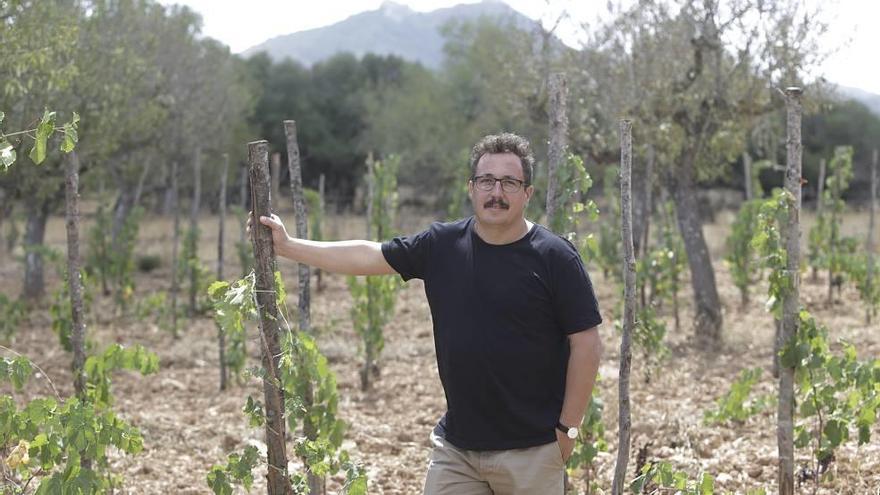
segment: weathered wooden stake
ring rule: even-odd
[[[76,152],[72,150],[66,158],[66,224],[68,255],[67,263],[72,325],[71,332],[71,344],[74,356],[73,362],[74,387],[76,396],[82,400],[85,399],[86,390],[85,361],[85,328],[82,291],[83,287],[80,268],[79,249],[79,209],[78,176],[79,164]],[[92,463],[86,451],[81,451],[80,463],[82,468],[87,469],[91,468]]]
[[[650,222],[653,210],[653,170],[655,155],[653,146],[649,144],[646,150],[646,156],[645,171],[643,183],[644,187],[643,191],[642,218],[638,220],[642,226],[641,238],[634,239],[634,253],[637,258],[640,256],[647,256],[650,252],[649,244],[650,232]],[[640,301],[641,307],[645,307],[648,303],[647,298],[647,284],[643,282],[640,286]],[[653,300],[656,288],[652,286],[652,292],[651,297]],[[640,249],[635,249],[637,243]],[[637,230],[634,224],[634,232]]]
[[[85,395],[85,374],[84,370],[85,358],[85,328],[83,312],[82,281],[80,268],[79,249],[79,207],[78,178],[79,163],[76,151],[71,151],[66,158],[66,215],[68,279],[72,318],[71,341],[74,357],[73,362],[74,384],[76,395],[82,399]]]
[[[795,87],[785,89],[787,120],[787,163],[785,181],[785,188],[791,196],[791,203],[788,210],[786,236],[785,240],[787,255],[786,271],[791,280],[791,287],[783,296],[783,316],[780,342],[783,346],[796,336],[799,323],[799,290],[800,234],[799,217],[801,202],[802,156],[801,127],[802,108],[801,103],[802,89]],[[777,414],[778,472],[778,494],[783,495],[793,495],[794,490],[793,423],[794,407],[793,388],[794,378],[794,368],[780,364],[779,381],[779,398]]]
[[[548,84],[550,113],[549,118],[549,134],[550,140],[548,152],[548,181],[546,201],[546,221],[548,226],[554,228],[554,218],[557,210],[563,206],[559,204],[559,170],[563,165],[567,143],[567,135],[568,121],[566,113],[567,86],[565,75],[561,73],[555,73],[550,76]]]
[[[308,239],[308,219],[305,204],[302,181],[302,170],[298,145],[296,122],[292,120],[284,120],[284,124],[288,157],[288,166],[296,226],[297,238]],[[299,296],[298,300],[299,330],[303,332],[310,332],[310,266],[299,262],[298,268],[299,280]],[[307,477],[310,495],[322,495],[325,490],[324,479],[315,475],[309,470]],[[303,432],[307,438],[314,441],[317,437],[317,426],[310,420],[306,418],[303,425]],[[313,388],[309,382],[304,393],[307,407],[313,405]]]
[[[190,214],[190,239],[192,251],[190,255],[197,260],[198,258],[198,217],[200,208],[201,186],[201,148],[196,148],[193,166],[194,180],[193,193]],[[197,309],[198,279],[198,270],[196,265],[189,260],[186,260],[190,282],[189,291],[189,301],[188,314],[191,318],[195,316]]]
[[[325,174],[321,173],[319,177],[319,187],[318,191],[319,195],[319,208],[318,217],[323,225],[325,218]],[[317,286],[318,293],[323,291],[323,283],[322,270],[316,268]],[[327,227],[322,225],[322,231]]]
[[[268,461],[267,486],[269,495],[288,495],[293,493],[288,475],[285,439],[284,394],[280,386],[279,363],[281,355],[280,345],[281,321],[277,305],[274,274],[276,265],[271,229],[257,221],[251,230],[255,259],[255,285],[257,305],[260,316],[260,330],[262,363],[264,370],[263,383],[265,410],[267,455]],[[248,143],[248,155],[250,170],[252,208],[254,219],[272,215],[267,141],[262,140]]]
[[[220,182],[218,213],[218,234],[216,276],[218,281],[224,279],[224,272],[223,268],[224,256],[225,220],[227,205],[227,178],[229,162],[228,154],[223,153],[223,165]],[[218,333],[218,348],[220,368],[220,390],[225,390],[227,385],[227,370],[225,358],[225,333],[220,325],[217,325]]]
[[[171,300],[172,326],[172,334],[175,339],[179,338],[178,329],[178,312],[177,308],[179,288],[178,259],[179,255],[180,219],[179,191],[177,173],[178,175],[178,163],[176,160],[172,162],[171,181],[171,206],[174,214],[171,269],[172,273]]]
[[[830,257],[831,261],[828,268],[828,300],[829,306],[833,301],[833,289],[837,281],[838,274],[834,270],[834,264],[833,260],[837,257],[838,245],[839,240],[834,229],[832,230],[829,242]],[[841,188],[842,177],[841,164],[839,160],[836,160],[837,166],[834,171],[833,191],[834,203],[831,204],[831,217],[830,222],[832,226],[838,225],[837,206],[836,201],[840,200],[842,195]],[[840,287],[838,283],[838,292],[840,297]],[[836,158],[837,153],[835,150],[835,156],[832,160]]]
[[[288,167],[290,175],[290,184],[294,207],[297,237],[301,239],[308,239],[308,222],[302,180],[302,171],[297,138],[296,122],[292,120],[285,120],[284,124],[288,157]],[[299,331],[310,332],[310,266],[299,262],[299,302],[298,306],[299,314]]]
[[[821,217],[824,202],[823,197],[826,178],[826,160],[822,158],[819,165],[819,174],[817,188],[817,199],[815,211],[816,211],[816,218]],[[818,279],[818,268],[813,265],[811,278],[812,282],[816,282]]]
[[[621,120],[619,130],[621,151],[620,166],[621,212],[622,239],[624,254],[623,266],[625,290],[623,331],[620,348],[619,391],[619,422],[618,451],[612,487],[612,495],[622,495],[625,491],[626,474],[630,449],[631,419],[629,386],[632,356],[631,349],[632,332],[635,323],[636,285],[635,260],[632,233],[632,202],[631,185],[632,163],[632,122],[628,120]]]
[[[271,193],[273,200],[280,205],[280,185],[281,163],[281,158],[280,153],[275,152],[271,156]]]
[[[366,179],[367,185],[366,210],[366,238],[369,240],[378,240],[373,235],[373,217],[376,189],[374,169],[375,164],[372,153],[370,152],[366,161],[367,169]],[[365,360],[360,373],[361,381],[361,390],[366,391],[370,389],[370,374],[374,367],[376,358],[373,347],[365,344]],[[367,303],[367,308],[373,308],[375,297],[369,278],[365,278]],[[368,309],[367,314],[368,320],[367,324],[369,329],[375,328],[374,318],[374,311]]]

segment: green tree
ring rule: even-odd
[[[718,1],[698,2],[671,0],[640,4],[614,13],[610,21],[597,28],[581,54],[572,88],[584,88],[581,97],[598,117],[582,123],[585,131],[607,136],[614,127],[608,124],[622,114],[635,118],[643,132],[635,139],[652,144],[656,152],[656,167],[675,204],[677,221],[687,253],[694,297],[695,331],[698,341],[716,344],[722,339],[722,319],[714,272],[702,228],[696,193],[700,185],[724,176],[745,147],[745,132],[757,118],[774,110],[767,88],[799,84],[801,71],[816,62],[816,40],[824,28],[821,17],[805,11],[799,2],[783,1],[766,4],[747,1],[732,10]],[[594,139],[597,156],[613,140]]]

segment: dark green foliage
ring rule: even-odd
[[[17,330],[19,325],[28,315],[28,309],[26,304],[20,300],[11,300],[3,294],[0,294],[0,337],[5,341],[10,340]]]
[[[308,230],[310,239],[318,241],[324,240],[324,235],[323,226],[325,214],[321,199],[318,191],[305,188],[304,193],[306,202],[309,221],[309,226]]]
[[[576,155],[568,153],[565,160],[557,170],[558,189],[560,203],[553,218],[547,220],[552,231],[574,242],[582,219],[584,215],[589,222],[596,222],[599,217],[599,208],[592,199],[586,200],[584,199],[593,184],[592,178],[585,169],[583,159]],[[586,236],[581,239],[579,249],[582,254],[592,252],[595,247],[595,242],[592,236]]]
[[[74,149],[78,139],[77,129],[80,117],[74,112],[70,121],[66,122],[61,126],[56,126],[56,112],[45,109],[36,128],[8,133],[4,133],[0,127],[0,173],[4,173],[17,161],[17,153],[14,146],[9,142],[8,138],[13,136],[24,135],[32,136],[34,142],[28,156],[34,164],[39,165],[46,159],[49,140],[57,131],[62,134],[59,150],[67,154]],[[0,111],[0,125],[1,127],[5,118],[4,112]]]
[[[799,448],[809,447],[816,464],[815,472],[821,474],[820,467],[831,460],[834,449],[849,438],[849,429],[854,426],[858,431],[860,445],[870,441],[870,429],[875,422],[880,401],[880,359],[859,361],[852,345],[843,342],[842,356],[832,353],[827,340],[827,330],[815,321],[809,312],[803,308],[799,310],[797,331],[788,342],[784,342],[779,352],[780,366],[794,368],[798,417],[795,426],[795,446]],[[776,191],[771,199],[765,201],[760,210],[758,228],[753,243],[769,271],[769,295],[768,306],[777,318],[781,317],[781,300],[793,286],[786,269],[786,253],[781,243],[780,230],[787,220],[786,216],[792,204],[792,196],[784,191]],[[817,432],[814,439],[810,432]]]
[[[584,471],[584,479],[587,486],[587,493],[592,493],[598,490],[599,484],[595,479],[596,475],[594,462],[599,452],[607,451],[608,445],[605,436],[605,428],[602,419],[602,413],[604,409],[604,402],[599,394],[598,387],[594,386],[590,403],[580,427],[578,440],[567,465],[581,467]]]
[[[823,208],[808,236],[808,260],[812,267],[828,270],[830,278],[842,273],[847,263],[847,258],[853,253],[855,246],[855,241],[842,238],[840,230],[842,216],[846,209],[846,205],[843,199],[843,195],[849,187],[852,177],[852,164],[853,148],[846,146],[840,146],[835,149],[834,155],[829,163],[823,197],[818,199],[823,203]]]
[[[102,206],[97,211],[94,225],[88,234],[88,247],[85,262],[86,271],[90,274],[97,274],[105,295],[112,293],[118,310],[126,312],[133,299],[135,286],[134,273],[135,266],[134,251],[144,210],[140,207],[133,208],[126,218],[114,242],[111,233],[111,220],[109,212]]]
[[[49,308],[49,312],[52,319],[52,328],[58,337],[63,349],[68,352],[72,352],[71,342],[70,340],[73,327],[69,280],[66,271],[61,285],[54,294]],[[84,270],[81,274],[81,280],[83,292],[83,311],[84,315],[89,313],[93,298],[90,281],[88,276]]]
[[[872,112],[864,105],[854,100],[822,102],[821,111],[804,115],[803,124],[804,162],[804,175],[811,185],[807,191],[814,190],[818,180],[818,164],[821,158],[832,156],[836,148],[843,142],[853,146],[854,177],[859,178],[851,191],[844,190],[844,196],[854,196],[867,197],[869,191],[867,180],[870,175],[869,168],[871,161],[871,153],[880,141],[880,116]]]
[[[607,279],[610,274],[622,285],[622,241],[620,231],[620,203],[619,196],[618,167],[607,166],[603,179],[603,198],[606,205],[606,211],[599,223],[599,236],[598,243],[592,243],[593,249],[589,258],[598,264]]]
[[[0,359],[0,381],[7,381],[11,383],[16,390],[20,391],[30,378],[33,373],[33,368],[30,361],[21,355],[11,359],[7,358]]]
[[[11,396],[0,396],[0,446],[12,449],[6,463],[11,472],[7,481],[20,488],[22,480],[37,479],[36,494],[82,493],[105,493],[120,482],[109,471],[108,448],[112,446],[124,453],[135,454],[143,450],[143,439],[139,431],[115,415],[111,408],[110,373],[118,369],[132,369],[147,374],[158,371],[158,358],[140,347],[127,349],[115,344],[100,355],[89,357],[86,363],[87,387],[85,397],[59,398],[36,398],[19,408]],[[0,380],[8,380],[20,391],[32,372],[30,361],[23,357],[0,360]]]
[[[147,320],[152,319],[158,328],[167,331],[171,331],[171,318],[172,314],[170,305],[168,303],[168,294],[164,291],[155,291],[147,295],[137,298],[133,312],[136,318],[140,320]],[[180,307],[178,311],[180,314]]]
[[[212,276],[210,271],[201,262],[198,256],[198,250],[200,234],[200,229],[196,227],[187,230],[184,236],[183,246],[177,267],[179,280],[185,280],[188,287],[189,301],[192,303],[188,309],[190,315],[200,314],[204,312],[208,304],[202,299],[207,292]]]
[[[149,273],[153,271],[161,266],[161,257],[157,255],[142,255],[137,257],[136,264],[138,271],[145,273]]]
[[[403,286],[400,277],[378,276],[367,276],[362,280],[354,276],[346,278],[353,301],[351,316],[355,331],[361,336],[364,346],[365,361],[361,373],[361,388],[365,390],[370,387],[370,377],[378,371],[378,361],[384,346],[383,328],[393,316],[398,291]],[[384,239],[393,236],[393,221],[397,208],[397,173],[400,162],[399,158],[393,155],[382,161],[375,161],[372,165],[373,174],[366,179],[372,184],[372,217],[368,219],[371,233],[378,239]]]
[[[870,442],[871,430],[877,419],[877,413],[880,406],[880,359],[859,360],[854,345],[841,341],[842,352],[833,354],[827,341],[827,330],[822,326],[804,309],[799,314],[800,323],[797,334],[793,340],[785,345],[780,352],[781,365],[794,367],[799,407],[797,411],[800,419],[795,426],[795,445],[800,448],[810,447],[814,457],[820,464],[829,460],[837,447],[849,439],[851,429],[856,429],[858,445]]]
[[[381,88],[399,86],[403,66],[411,64],[396,56],[380,56],[368,54],[359,59],[352,54],[342,53],[307,68],[289,60],[274,64],[265,54],[255,55],[245,62],[252,78],[261,85],[251,124],[258,129],[257,134],[277,145],[286,142],[279,122],[294,117],[299,124],[298,135],[302,156],[308,157],[308,166],[303,168],[303,182],[310,187],[317,187],[319,175],[325,173],[328,191],[334,191],[343,202],[350,202],[359,178],[363,172],[368,149],[359,149],[358,143],[373,143],[363,138],[366,127],[366,103]]]
[[[211,284],[207,291],[214,309],[213,316],[218,325],[225,335],[226,349],[224,356],[227,368],[233,377],[241,380],[247,356],[246,347],[246,331],[245,322],[256,320],[258,316],[256,310],[255,301],[252,296],[255,282],[253,271],[250,275],[231,284],[224,281],[218,281]]]
[[[739,289],[741,296],[741,302],[743,307],[747,306],[749,299],[749,288],[762,278],[759,262],[755,258],[755,251],[751,240],[755,237],[755,229],[757,225],[758,215],[763,200],[759,199],[743,203],[733,223],[730,236],[726,239],[727,251],[725,258],[728,264],[734,284]]]
[[[285,413],[291,432],[301,430],[303,434],[297,435],[292,449],[304,463],[308,471],[319,477],[332,475],[342,470],[347,474],[343,493],[353,495],[366,495],[366,477],[364,469],[350,460],[348,454],[341,447],[345,425],[337,416],[338,394],[335,378],[326,360],[311,337],[301,332],[291,331],[282,334],[282,351],[279,362],[280,383],[285,395]],[[232,283],[216,282],[210,287],[210,295],[215,305],[215,318],[221,326],[227,328],[242,327],[245,320],[256,318],[253,273],[247,278]],[[226,465],[214,465],[207,476],[207,483],[215,494],[231,494],[235,483],[248,487],[253,483],[253,469],[260,463],[265,462],[252,447],[246,447],[244,454],[230,454]],[[249,397],[243,410],[253,428],[262,426],[266,420],[260,400]],[[308,493],[306,472],[298,472],[290,475],[294,494],[303,495]],[[276,297],[279,308],[285,308],[286,295],[280,272],[275,272]],[[291,320],[282,314],[285,325]],[[256,374],[261,375],[264,371],[259,369]]]
[[[234,453],[228,455],[226,466],[213,465],[207,476],[207,481],[208,485],[216,495],[232,495],[233,492],[232,483],[241,484],[248,492],[253,483],[253,471],[260,459],[257,448],[249,445],[245,449],[242,455]]]
[[[682,495],[712,495],[714,491],[714,478],[706,473],[700,474],[697,480],[690,480],[685,472],[674,470],[671,464],[667,462],[660,462],[656,463],[648,463],[643,466],[638,476],[630,483],[630,491],[635,494],[645,493],[649,486],[668,489],[670,492]],[[657,491],[650,491],[647,493],[657,493]]]
[[[704,423],[709,424],[731,421],[738,423],[742,423],[752,416],[766,409],[769,405],[769,398],[763,396],[757,400],[750,400],[750,392],[761,376],[761,368],[745,369],[740,373],[739,378],[732,383],[731,388],[727,393],[716,401],[716,408],[704,412]]]

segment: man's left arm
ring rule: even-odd
[[[560,422],[569,427],[580,428],[586,409],[590,402],[602,353],[602,344],[597,327],[590,329],[574,333],[569,335],[570,353],[567,368],[565,392],[563,405],[560,417]],[[575,446],[575,440],[569,438],[557,429],[556,434],[563,455],[563,459],[568,460]]]

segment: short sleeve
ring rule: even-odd
[[[430,255],[433,237],[430,229],[413,236],[397,237],[382,244],[382,252],[386,260],[393,269],[398,272],[405,281],[415,278],[424,280],[427,263]]]
[[[574,256],[559,269],[554,277],[554,307],[559,325],[565,334],[571,334],[598,326],[602,321],[596,297],[589,277],[579,256]]]

